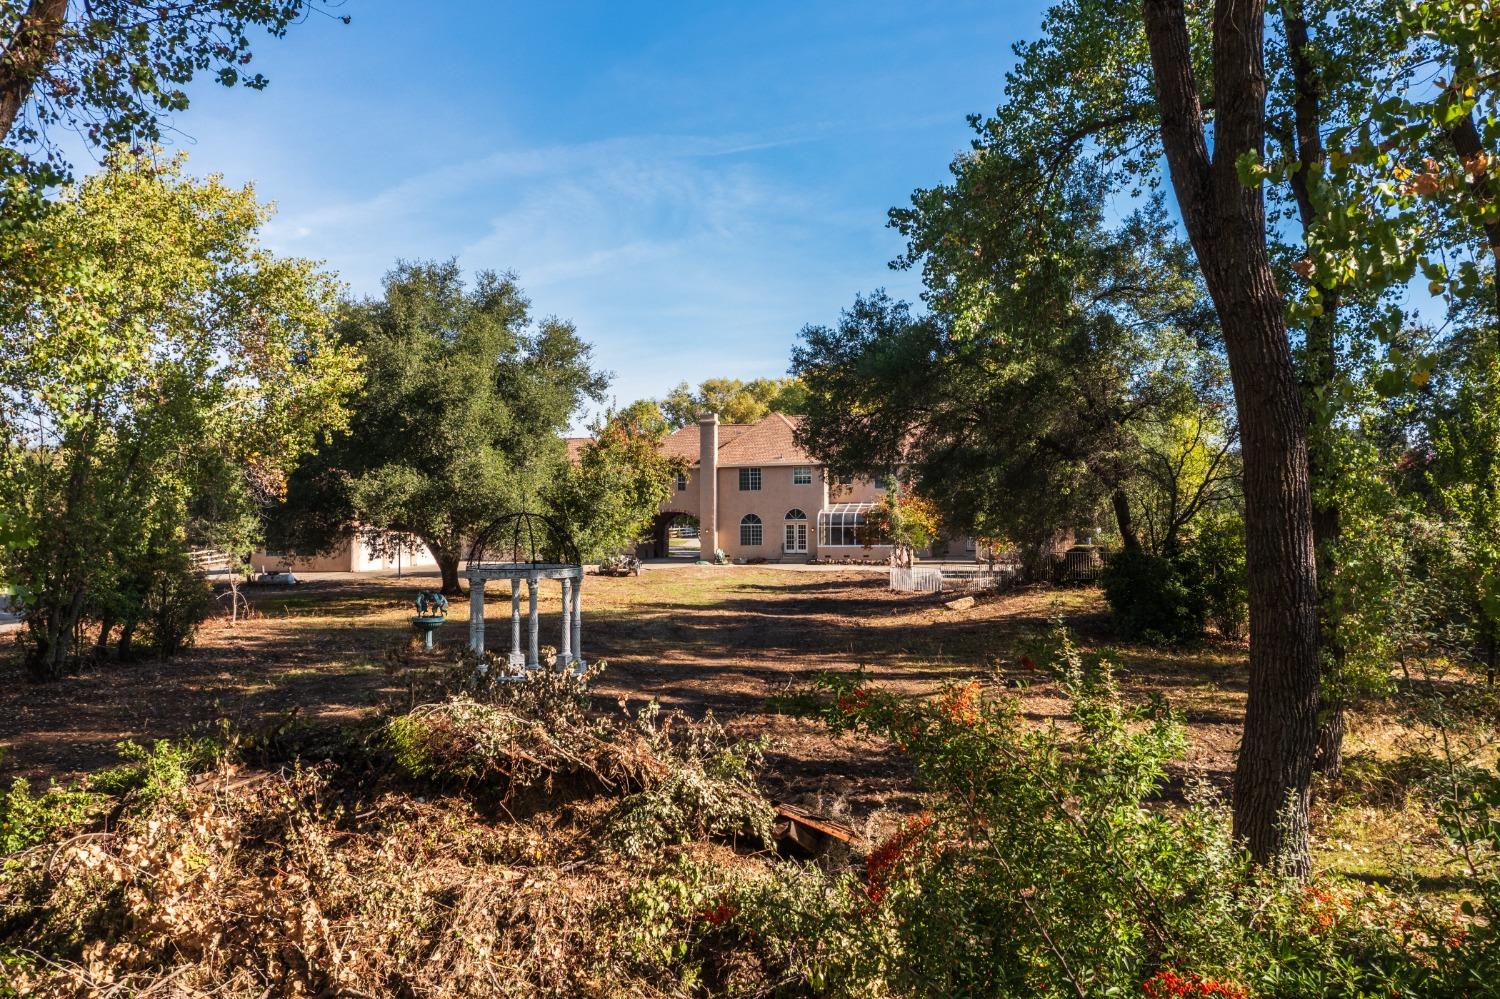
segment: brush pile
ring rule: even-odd
[[[0,907],[0,995],[317,996],[593,996],[694,994],[696,985],[660,975],[672,952],[665,937],[701,920],[692,897],[652,921],[656,895],[683,892],[682,864],[694,871],[688,895],[718,894],[761,883],[773,865],[746,854],[771,840],[772,807],[754,787],[759,747],[731,743],[716,724],[662,715],[653,707],[633,717],[592,714],[581,681],[541,674],[525,682],[482,685],[353,732],[337,757],[250,768],[227,752],[212,770],[148,795],[101,796],[88,821],[49,831],[38,843],[4,859]],[[799,975],[782,959],[741,957],[734,973],[749,994],[766,993]]]

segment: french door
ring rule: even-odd
[[[808,526],[806,521],[800,522],[786,522],[785,527],[785,538],[784,551],[789,554],[805,554],[808,550]]]

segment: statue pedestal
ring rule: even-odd
[[[417,616],[412,619],[413,629],[424,638],[424,647],[428,650],[432,650],[434,646],[433,634],[444,625],[445,618],[438,616]]]

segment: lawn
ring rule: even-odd
[[[798,572],[765,568],[676,567],[627,578],[587,577],[584,586],[583,650],[588,659],[610,664],[593,689],[600,706],[639,705],[649,698],[697,716],[711,710],[735,735],[770,739],[765,785],[771,796],[837,815],[872,834],[917,804],[903,757],[894,747],[871,738],[831,738],[817,724],[778,712],[775,699],[822,670],[865,670],[869,678],[915,696],[936,692],[946,683],[991,676],[1021,700],[1025,715],[1043,725],[1063,713],[1056,687],[1025,653],[1060,620],[1086,651],[1116,663],[1126,698],[1143,701],[1158,695],[1180,711],[1190,730],[1190,748],[1180,778],[1200,776],[1222,790],[1232,774],[1245,690],[1245,647],[1213,639],[1190,651],[1167,652],[1115,642],[1098,590],[1035,588],[987,598],[968,610],[948,610],[937,597],[891,592],[879,572]],[[411,597],[427,580],[367,577],[251,591],[255,617],[234,627],[215,620],[188,652],[166,663],[103,664],[51,686],[26,684],[12,653],[0,662],[0,777],[68,777],[114,761],[116,742],[168,737],[224,719],[249,730],[293,716],[321,725],[356,719],[405,696],[401,671],[388,667],[388,651],[410,646]],[[1378,878],[1413,857],[1426,876],[1440,877],[1429,814],[1386,785],[1377,793],[1346,787],[1320,804],[1320,863],[1337,870]],[[1349,743],[1352,760],[1389,760],[1410,754],[1425,735],[1402,722],[1400,703],[1376,700],[1359,706]],[[508,588],[491,584],[487,605],[490,647],[503,649],[510,633]],[[542,595],[542,642],[554,641],[560,627],[558,591],[550,586]],[[465,639],[466,604],[457,600],[442,639],[455,647]]]

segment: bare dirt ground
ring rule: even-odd
[[[584,651],[590,661],[606,659],[610,666],[594,688],[602,706],[624,701],[634,709],[650,698],[697,716],[711,710],[735,734],[769,737],[767,781],[773,794],[857,817],[910,804],[905,764],[890,747],[870,739],[829,737],[817,724],[781,714],[769,702],[823,670],[864,669],[870,679],[918,695],[998,670],[1015,689],[1028,716],[1042,723],[1063,711],[1054,686],[1021,663],[1022,650],[1061,619],[1086,651],[1104,652],[1118,665],[1127,697],[1164,696],[1184,713],[1194,739],[1188,764],[1223,782],[1232,767],[1243,701],[1244,649],[1234,644],[1213,644],[1179,655],[1112,642],[1099,593],[1089,589],[1034,589],[988,598],[966,611],[947,610],[936,597],[890,592],[882,574],[866,572],[790,572],[778,569],[681,567],[620,579],[589,577],[585,584]],[[221,718],[251,728],[291,716],[330,723],[357,717],[403,694],[400,679],[386,670],[385,650],[409,641],[410,599],[428,580],[387,576],[305,583],[294,589],[254,589],[255,618],[233,628],[217,620],[204,629],[195,647],[169,662],[101,663],[55,685],[25,683],[12,649],[0,657],[0,776],[63,777],[114,762],[116,742],[170,737]],[[491,584],[487,612],[490,647],[503,648],[509,639],[509,589]],[[542,642],[557,641],[559,596],[552,588],[543,593]],[[465,639],[467,605],[457,601],[442,638],[456,645]]]

